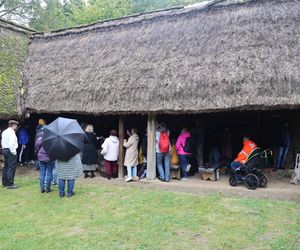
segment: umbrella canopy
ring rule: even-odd
[[[84,144],[83,140],[84,140],[85,133],[80,126],[76,120],[72,119],[64,118],[60,117],[45,127],[44,132],[42,145],[48,155],[52,159],[56,159],[64,161],[68,160],[81,151],[82,151]]]

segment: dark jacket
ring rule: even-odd
[[[90,165],[97,164],[97,139],[95,134],[90,132],[86,132],[84,140],[84,147],[82,153],[82,164]]]

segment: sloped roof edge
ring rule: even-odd
[[[15,23],[4,19],[2,18],[0,18],[0,26],[4,28],[12,30],[18,32],[28,34],[36,33],[37,31]]]
[[[221,9],[234,6],[239,7],[242,5],[248,5],[255,4],[263,0],[247,0],[244,2],[226,2],[229,0],[210,0],[203,2],[200,2],[199,6],[198,4],[186,6],[179,6],[167,9],[158,10],[130,15],[112,19],[108,19],[94,22],[95,23],[88,24],[62,29],[55,30],[48,32],[35,32],[33,38],[47,38],[64,36],[80,34],[102,29],[108,29],[123,25],[138,23],[171,16],[178,16],[182,15],[196,11],[198,12],[202,11],[205,12],[210,10],[214,10]]]

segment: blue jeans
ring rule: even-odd
[[[278,152],[276,164],[276,169],[283,168],[284,166],[287,155],[288,154],[289,146],[285,146],[287,147],[280,147],[278,148]]]
[[[127,167],[127,169],[128,175],[127,173],[128,178],[132,178],[132,176],[137,176],[137,166],[133,166],[135,167]]]
[[[186,169],[187,165],[188,165],[190,156],[188,155],[179,155],[180,166],[182,171],[182,177],[184,178],[188,178],[188,174],[185,169]]]
[[[75,184],[75,179],[71,180],[67,180],[67,193],[70,197],[73,193],[73,192]],[[59,190],[59,194],[60,196],[64,196],[65,194],[65,184],[66,180],[62,179],[59,179],[58,186]]]
[[[40,177],[40,189],[42,192],[45,188],[45,181],[46,183],[46,191],[49,191],[51,188],[52,174],[54,166],[55,163],[53,161],[47,162],[39,161]]]
[[[232,171],[235,172],[236,172],[236,171],[239,167],[243,166],[243,164],[239,162],[235,161],[231,162],[230,166]]]
[[[162,180],[169,181],[170,179],[170,154],[169,152],[167,153],[156,153],[157,166],[159,174],[160,179]],[[163,170],[163,165],[164,165],[164,169]],[[163,163],[164,160],[164,164]]]
[[[58,180],[58,177],[56,171],[56,166],[54,163],[53,174],[53,184],[57,184]]]

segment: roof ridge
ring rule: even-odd
[[[0,18],[0,27],[1,26],[5,28],[11,29],[17,31],[25,33],[30,33],[37,32],[36,30],[32,29],[16,23],[12,21],[7,20],[2,18]],[[8,25],[8,26],[1,25],[3,23],[4,23]]]
[[[258,2],[260,3],[266,1],[271,1],[269,0],[245,0],[245,2],[240,2],[236,3],[236,2],[229,3],[225,5],[217,6],[217,4],[223,4],[221,3],[229,0],[207,0],[209,1],[200,2],[199,4],[203,3],[204,5],[200,7],[189,7],[189,5],[185,6],[179,6],[171,8],[166,9],[140,13],[135,14],[116,18],[97,21],[93,23],[76,26],[68,28],[55,30],[47,32],[37,32],[33,34],[33,38],[54,37],[64,36],[69,35],[80,34],[99,29],[103,27],[108,28],[126,24],[125,21],[128,21],[128,23],[134,23],[145,20],[149,20],[161,17],[174,15],[178,15],[195,11],[205,11],[210,10],[216,8],[221,8],[233,6],[246,5],[250,3],[254,3]],[[118,21],[124,21],[124,23],[115,23]],[[131,18],[135,18],[135,20],[130,21]]]

